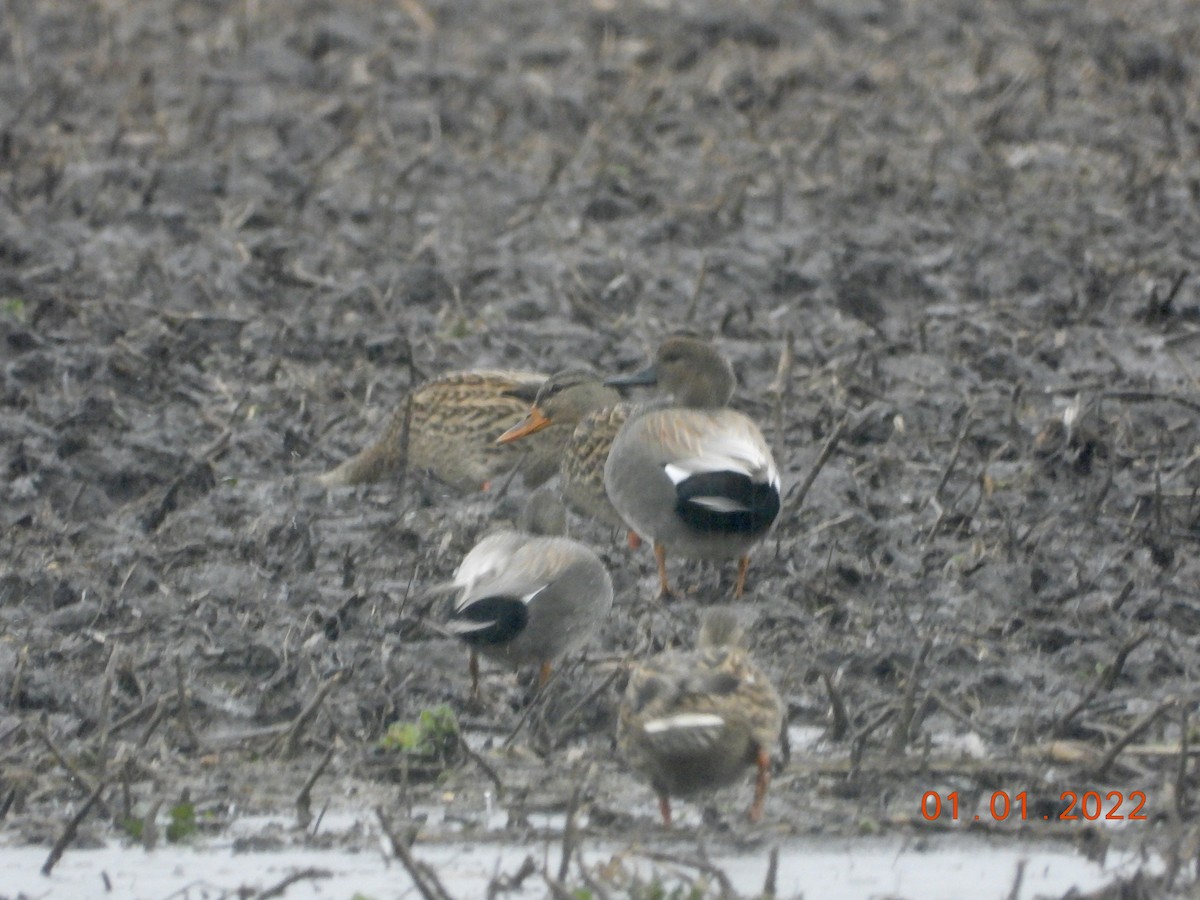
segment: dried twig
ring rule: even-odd
[[[94,789],[87,800],[75,815],[69,821],[52,848],[41,870],[42,875],[49,876],[68,845],[74,838],[78,828],[83,820],[99,802],[101,793],[107,786],[107,781],[102,781]]]
[[[932,640],[926,638],[917,657],[913,662],[899,715],[894,725],[888,745],[888,753],[895,755],[903,754],[908,744],[909,736],[916,710],[916,697],[926,660],[932,648]]]
[[[697,311],[699,302],[707,276],[708,266],[708,257],[705,253],[701,259],[700,267],[698,271],[684,319],[686,323],[692,322]]]
[[[412,854],[410,848],[411,840],[406,842],[397,836],[381,807],[376,807],[375,811],[380,824],[388,838],[393,851],[408,872],[416,889],[425,900],[454,900],[442,885],[436,873],[432,868],[416,859]]]
[[[333,877],[333,871],[311,867],[290,874],[271,887],[254,895],[255,900],[267,900],[271,898],[282,897],[289,887],[301,881],[310,880],[324,879]]]
[[[1017,863],[1012,886],[1008,896],[1008,900],[1018,900],[1023,880],[1027,860],[1021,859]]]
[[[762,897],[768,900],[775,897],[777,893],[777,881],[779,862],[779,846],[771,847],[769,855],[767,872],[764,880],[764,884],[762,892]]]
[[[465,739],[460,737],[459,746],[465,756],[478,766],[491,781],[495,787],[498,800],[505,796],[505,787],[499,775],[495,770],[481,755],[471,748]]]
[[[1180,728],[1180,744],[1179,761],[1176,774],[1175,801],[1177,814],[1179,821],[1184,821],[1187,804],[1186,800],[1187,790],[1187,767],[1189,751],[1189,708],[1187,703],[1181,705]]]
[[[487,900],[493,900],[499,894],[520,890],[525,880],[537,871],[537,865],[532,856],[527,855],[516,872],[511,875],[495,875],[490,880],[486,890]]]
[[[1172,697],[1166,699],[1136,722],[1118,739],[1103,757],[1092,773],[1097,780],[1101,780],[1107,775],[1108,771],[1122,751],[1161,716],[1175,705],[1176,700]]]
[[[44,743],[60,766],[67,771],[70,776],[82,789],[90,794],[94,794],[98,786],[92,784],[91,779],[69,760],[53,740],[43,724],[37,728],[36,735]],[[100,800],[100,806],[106,817],[112,818],[111,810]]]
[[[333,689],[341,683],[346,677],[344,672],[338,672],[324,682],[308,705],[300,712],[279,739],[273,744],[272,749],[278,749],[281,756],[288,757],[294,755],[300,737],[319,709]]]
[[[1106,667],[1101,674],[1100,683],[1104,690],[1112,690],[1131,652],[1147,640],[1151,636],[1147,630],[1134,635],[1126,641],[1118,651],[1113,663]]]
[[[297,816],[301,828],[305,830],[312,821],[311,806],[311,790],[332,759],[336,750],[336,744],[331,744],[316,767],[305,782],[296,799]]]
[[[784,457],[786,408],[791,398],[792,374],[795,359],[794,352],[795,337],[793,330],[787,329],[775,376],[766,391],[774,396],[774,429],[775,433],[774,450],[776,456],[781,459]]]
[[[1141,632],[1128,640],[1118,651],[1113,663],[1105,668],[1079,701],[1060,717],[1054,729],[1054,734],[1061,736],[1065,735],[1072,721],[1081,713],[1090,706],[1100,692],[1112,690],[1129,654],[1149,637],[1149,632]]]
[[[566,880],[571,860],[578,846],[578,830],[577,815],[585,787],[589,779],[586,775],[574,788],[566,813],[562,843],[562,852],[557,877],[560,882]]]
[[[198,748],[201,742],[197,736],[192,723],[186,685],[186,675],[182,657],[177,655],[174,660],[176,680],[177,700],[177,714],[181,725],[190,743],[190,749]]]
[[[847,429],[849,420],[848,415],[842,418],[826,441],[804,480],[791,494],[788,499],[791,514],[795,514],[802,506],[807,494],[818,475],[830,458]]]
[[[639,854],[647,859],[695,869],[714,878],[720,887],[722,898],[737,898],[738,895],[726,873],[719,867],[704,859],[683,857],[663,852],[646,850]]]
[[[833,741],[839,741],[843,739],[849,730],[850,724],[845,704],[840,692],[828,672],[821,671],[821,678],[829,697],[832,722],[827,731],[827,737]]]

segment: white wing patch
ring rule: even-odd
[[[671,461],[664,466],[665,472],[675,486],[695,474],[726,471],[747,476],[753,481],[768,483],[779,489],[778,472],[768,452],[756,441],[738,435],[722,435],[705,441],[700,455]]]
[[[496,620],[481,621],[477,621],[458,619],[452,619],[444,624],[444,628],[450,633],[458,635],[466,635],[485,630],[492,627],[496,624]]]
[[[712,496],[698,496],[689,498],[687,502],[721,513],[750,512],[751,508],[728,497],[717,495]]]
[[[685,731],[701,729],[723,728],[726,722],[720,715],[697,713],[684,713],[671,716],[649,720],[642,727],[647,734],[657,734],[672,731]]]

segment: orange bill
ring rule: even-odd
[[[534,405],[526,417],[503,433],[496,441],[497,444],[507,444],[534,433],[543,429],[551,424],[551,419],[548,418]]]

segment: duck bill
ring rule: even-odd
[[[552,420],[545,415],[534,405],[526,417],[503,433],[496,441],[497,444],[507,444],[542,430],[551,424]]]
[[[605,379],[604,385],[611,387],[647,386],[657,385],[658,381],[656,366],[652,365],[636,373],[616,376]]]

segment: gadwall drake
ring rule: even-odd
[[[497,370],[451,372],[414,390],[393,415],[383,437],[317,479],[326,486],[351,485],[378,481],[407,463],[409,469],[426,470],[436,478],[462,491],[485,489],[493,479],[519,467],[526,486],[537,487],[556,474],[566,434],[552,431],[519,447],[496,446],[494,437],[526,411],[547,376],[532,372]]]
[[[659,345],[653,365],[635,374],[607,379],[607,386],[659,385],[671,398],[666,405],[650,406],[634,413],[615,438],[605,466],[604,483],[612,504],[632,530],[653,540],[662,596],[671,594],[666,567],[666,549],[688,558],[740,560],[734,596],[742,597],[751,547],[768,533],[780,509],[780,477],[770,449],[757,425],[743,414],[725,407],[734,390],[735,378],[730,362],[710,343],[687,337],[671,337]]]
[[[635,408],[634,404],[621,402],[618,391],[604,385],[601,378],[585,370],[572,369],[559,372],[549,377],[539,390],[527,415],[497,438],[499,443],[506,444],[540,432],[551,425],[569,434],[559,468],[560,489],[567,506],[580,515],[623,530],[628,527],[609,499],[604,484],[604,467],[614,439]],[[629,531],[630,546],[635,547],[639,544],[636,533]]]
[[[565,537],[508,530],[487,535],[464,557],[449,587],[460,592],[446,627],[470,647],[469,669],[472,683],[472,696],[478,696],[478,654],[512,666],[540,665],[539,686],[548,681],[553,661],[583,643],[609,613],[614,596],[610,575],[596,554],[583,544]],[[565,512],[550,492],[544,489],[533,494],[522,516],[523,528],[562,531],[565,527]],[[531,524],[535,519],[554,521],[552,526]],[[555,516],[550,500],[558,507]]]
[[[663,652],[633,670],[618,715],[618,743],[629,765],[647,778],[657,795],[664,825],[671,826],[670,796],[686,796],[735,783],[750,765],[757,769],[754,797],[747,816],[753,822],[760,820],[770,778],[770,757],[783,725],[783,704],[767,676],[752,662],[744,648],[744,633],[732,611],[714,608],[704,618],[696,651]]]

